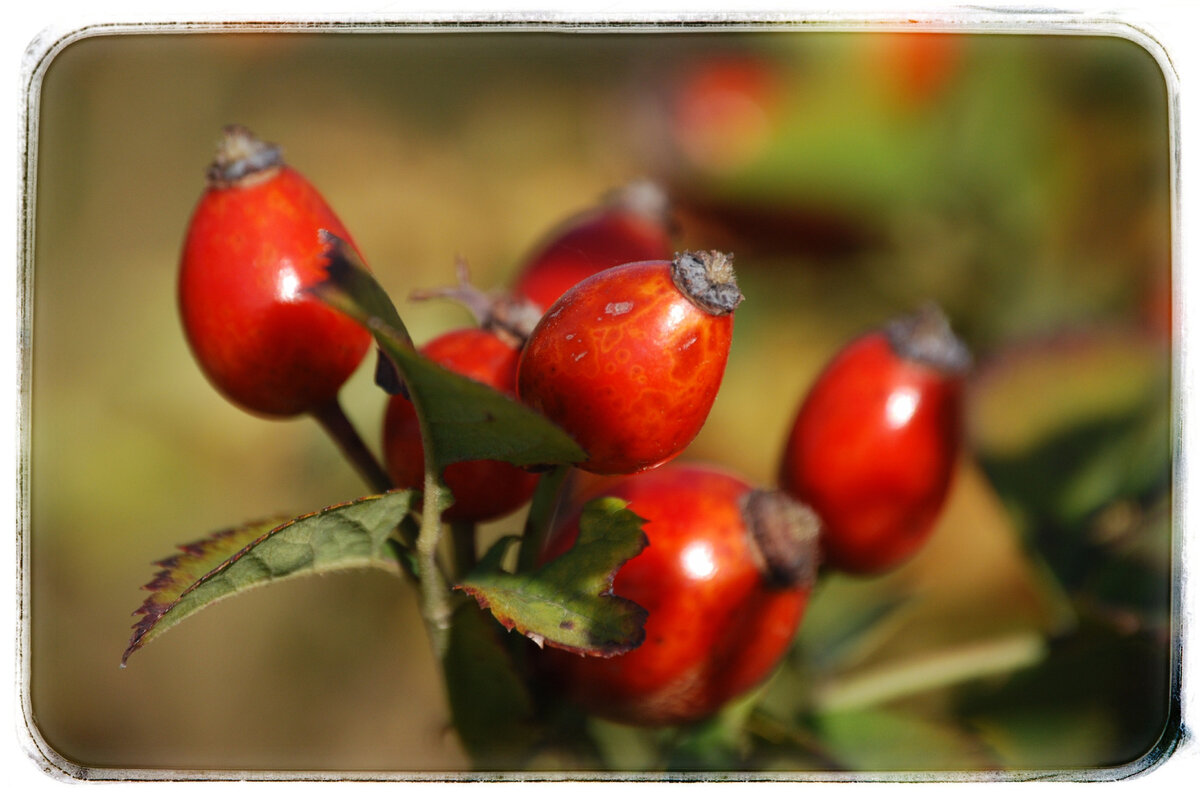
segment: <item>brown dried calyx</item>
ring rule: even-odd
[[[780,490],[755,489],[746,493],[740,502],[743,518],[751,535],[749,539],[767,584],[776,588],[811,588],[815,582],[820,559],[819,546],[820,520],[813,510]]]
[[[228,125],[222,131],[222,137],[214,160],[207,168],[206,177],[210,185],[217,187],[227,187],[254,179],[265,178],[283,165],[282,151],[279,146],[259,139],[246,127],[239,125]]]
[[[713,315],[731,314],[745,298],[738,287],[733,267],[733,255],[716,251],[696,251],[677,254],[672,264],[672,278],[677,288],[698,306]]]
[[[460,256],[456,261],[457,286],[412,291],[409,296],[410,300],[421,301],[437,298],[446,298],[460,303],[472,313],[479,326],[510,342],[515,348],[522,348],[541,316],[541,310],[533,303],[506,293],[488,293],[472,284],[469,275],[469,266]]]
[[[894,319],[885,325],[884,330],[892,349],[901,357],[925,364],[950,374],[962,374],[969,370],[972,360],[970,352],[962,341],[954,334],[944,313],[935,303],[927,302],[911,315]]]
[[[671,215],[671,204],[667,193],[661,185],[649,179],[636,179],[606,193],[601,200],[606,207],[624,210],[645,219],[657,222],[673,234],[677,226]]]

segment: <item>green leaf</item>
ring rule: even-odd
[[[322,229],[321,237],[326,246],[327,270],[330,279],[310,289],[322,300],[364,324],[366,319],[378,319],[377,324],[388,329],[394,338],[410,349],[415,347],[391,299],[345,241],[328,231]]]
[[[497,625],[475,605],[460,604],[453,615],[447,649],[443,658],[444,675],[455,728],[476,769],[511,768],[525,758],[538,735],[531,696],[514,668],[510,657],[500,640]]]
[[[153,592],[134,614],[142,616],[122,657],[122,667],[133,652],[195,612],[219,600],[277,580],[339,569],[378,568],[399,573],[398,557],[388,542],[388,535],[411,510],[412,491],[402,490],[346,502],[292,519],[280,518],[252,523],[213,534],[206,539],[181,547],[181,553],[156,562],[162,569],[144,589]]]
[[[395,364],[416,410],[424,422],[425,447],[439,471],[451,463],[477,459],[495,459],[521,466],[572,464],[586,459],[586,453],[561,429],[536,412],[500,392],[447,369],[416,352],[393,306],[374,278],[357,260],[352,252],[335,239],[328,253],[330,279],[311,288],[316,297],[358,321],[373,333],[381,349]]]
[[[537,642],[586,656],[613,656],[641,645],[647,612],[634,602],[612,594],[612,580],[620,566],[641,552],[648,542],[640,527],[645,521],[627,508],[624,500],[605,498],[591,501],[583,508],[578,539],[571,549],[553,561],[523,574],[509,574],[499,566],[515,536],[499,540],[457,588],[474,597],[482,608],[490,608],[496,619],[509,630],[515,629]]]

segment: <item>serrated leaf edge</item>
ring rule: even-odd
[[[482,610],[490,611],[493,617],[509,632],[515,629],[543,649],[546,645],[574,654],[589,657],[612,657],[633,650],[641,645],[645,638],[645,623],[648,617],[648,611],[636,602],[615,594],[613,587],[615,576],[623,565],[641,553],[650,543],[644,531],[639,531],[636,551],[615,565],[605,577],[605,588],[597,596],[619,605],[634,619],[636,630],[635,638],[628,644],[617,644],[606,647],[602,645],[589,649],[563,643],[545,634],[532,632],[527,628],[522,627],[513,619],[499,615],[493,608],[480,587],[467,583],[456,584],[453,588],[470,596]],[[516,536],[507,536],[496,542],[480,562],[477,570],[494,563],[495,572],[517,576],[500,568],[503,553],[512,544],[521,540]],[[630,510],[640,523],[643,524],[647,521]]]
[[[121,667],[125,667],[129,657],[146,643],[146,637],[164,617],[199,587],[224,572],[253,549],[278,533],[310,518],[395,493],[411,493],[410,489],[401,489],[382,494],[370,495],[338,503],[285,520],[266,531],[197,579],[186,588],[170,603],[164,605],[151,602],[152,596],[147,598],[131,615],[143,617],[132,625],[134,633],[122,656]],[[171,579],[172,572],[182,558],[201,553],[200,547],[233,532],[279,521],[282,517],[262,519],[216,531],[204,538],[179,546],[176,553],[151,563],[161,568],[149,582],[142,586],[141,590],[154,592]]]
[[[482,610],[490,610],[495,620],[508,631],[514,630],[530,639],[541,648],[547,646],[585,657],[614,657],[641,646],[645,638],[645,623],[648,617],[648,611],[633,601],[617,595],[611,591],[602,592],[599,596],[621,606],[633,618],[636,625],[636,637],[628,644],[610,643],[590,649],[564,643],[544,634],[536,633],[527,628],[522,627],[509,617],[499,616],[478,588],[464,585],[456,585],[454,589],[462,591],[474,599]]]

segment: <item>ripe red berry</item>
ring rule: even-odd
[[[631,262],[650,260],[669,260],[673,253],[667,197],[660,187],[648,182],[635,182],[613,193],[598,206],[572,217],[555,229],[527,260],[515,283],[515,294],[532,302],[544,310],[578,282],[602,270]]]
[[[648,611],[642,645],[612,658],[587,657],[548,649],[537,656],[551,681],[558,681],[566,695],[597,716],[637,725],[664,726],[702,719],[763,681],[788,649],[807,605],[816,567],[816,519],[811,510],[780,493],[754,490],[744,480],[716,467],[678,463],[606,484],[601,495],[625,498],[630,509],[648,521],[643,527],[650,545],[616,571],[613,593],[637,603]],[[578,511],[547,540],[546,561],[568,549],[578,535]]]
[[[230,400],[248,410],[264,416],[294,416],[334,401],[341,386],[357,367],[371,344],[371,335],[357,323],[305,293],[305,288],[326,278],[322,228],[351,243],[350,235],[316,189],[302,176],[283,162],[278,148],[257,139],[243,127],[227,127],[216,158],[208,169],[208,186],[195,209],[186,234],[179,277],[179,305],[185,333],[194,356],[214,386]]]
[[[686,253],[668,261],[637,262],[608,269],[577,284],[548,309],[530,336],[523,351],[518,372],[518,398],[564,428],[590,456],[578,467],[599,474],[630,474],[660,465],[680,453],[699,432],[712,406],[724,372],[732,336],[734,310],[742,300],[728,255],[715,252]]]
[[[941,510],[953,476],[962,441],[962,404],[963,376],[971,359],[965,347],[953,334],[940,311],[932,307],[860,337],[845,347],[821,373],[800,407],[787,440],[780,471],[780,487],[813,508],[821,518],[824,563],[850,573],[874,573],[889,569],[911,556],[926,539]]]
[[[511,512],[531,499],[538,477],[506,462],[493,460],[474,460],[451,464],[445,468],[444,480],[454,497],[454,504],[442,514],[446,521],[486,522]],[[423,354],[442,366],[510,395],[514,395],[519,350],[512,342],[490,331],[478,327],[450,331],[432,340],[420,350]],[[388,470],[396,487],[422,488],[424,473],[424,456],[419,425],[413,405],[400,394],[390,398],[385,414],[383,429],[384,453]]]

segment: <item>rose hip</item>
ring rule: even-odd
[[[284,163],[278,148],[257,139],[243,127],[227,127],[216,158],[208,170],[208,185],[192,216],[184,244],[179,275],[178,300],[185,333],[194,356],[213,385],[230,400],[253,413],[271,417],[288,417],[308,412],[334,401],[341,386],[359,365],[371,342],[371,335],[357,323],[305,293],[305,288],[326,278],[322,228],[352,244],[349,233],[316,189],[302,175]]]
[[[742,300],[728,255],[715,252],[688,252],[671,261],[638,262],[611,268],[578,283],[547,310],[525,344],[518,371],[518,398],[564,428],[590,456],[578,467],[600,474],[628,474],[657,466],[677,455],[693,440],[707,418],[722,380],[732,338],[733,312]]]
[[[815,509],[823,522],[822,545],[827,565],[850,573],[873,573],[889,569],[911,556],[925,540],[938,517],[951,484],[962,443],[962,406],[963,376],[971,360],[965,347],[953,334],[940,311],[931,307],[911,317],[898,319],[849,343],[824,369],[802,403],[788,436],[780,470],[780,487]]]
[[[538,654],[540,664],[573,700],[597,716],[636,725],[659,726],[678,724],[704,718],[765,680],[789,647],[807,604],[817,565],[816,517],[809,509],[777,491],[759,491],[721,467],[676,463],[606,484],[601,495],[626,499],[630,509],[648,521],[643,527],[650,546],[616,571],[613,592],[647,609],[645,641],[633,650],[610,658],[587,657],[550,649]],[[548,561],[571,546],[578,534],[578,510],[550,536],[544,556]]]

